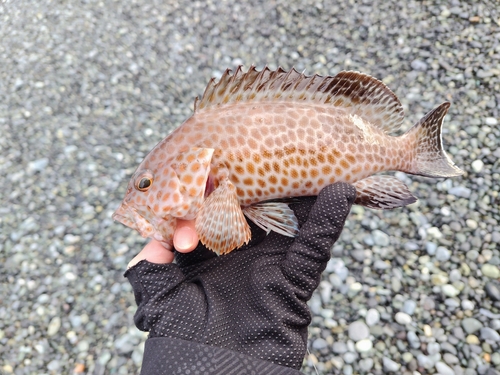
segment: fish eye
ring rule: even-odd
[[[152,182],[151,178],[145,178],[147,177],[143,178],[139,181],[138,188],[139,190],[144,191],[146,190],[151,186]]]
[[[153,177],[150,175],[142,175],[136,182],[136,189],[140,191],[147,191],[151,186],[153,182]]]

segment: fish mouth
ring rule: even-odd
[[[113,220],[117,221],[130,228],[137,231],[142,237],[146,238],[151,237],[166,243],[168,242],[164,235],[162,230],[159,230],[165,222],[165,218],[155,218],[149,206],[142,207],[137,209],[128,205],[124,202],[122,203],[112,216]]]
[[[131,216],[131,208],[124,203],[122,203],[118,208],[112,215],[112,219],[121,223],[124,225],[133,229],[136,229],[136,224],[134,219],[133,221],[133,213]]]

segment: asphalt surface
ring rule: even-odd
[[[354,208],[318,291],[311,302],[313,321],[310,330],[310,349],[302,370],[307,374],[392,374],[500,374],[500,163],[500,15],[498,1],[305,1],[93,1],[50,1],[0,0],[0,321],[0,374],[138,374],[146,335],[133,325],[134,296],[123,274],[127,264],[146,242],[135,233],[110,219],[123,196],[128,179],[147,152],[192,113],[194,97],[201,95],[209,79],[239,64],[291,68],[324,75],[355,69],[383,80],[398,95],[406,111],[406,129],[443,100],[453,102],[444,126],[443,141],[454,162],[467,172],[463,177],[442,181],[398,174],[420,199],[418,204],[386,213]]]

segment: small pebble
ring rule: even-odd
[[[492,117],[488,117],[484,119],[485,123],[485,124],[490,126],[494,126],[498,124],[498,120],[496,118]]]
[[[364,358],[366,359],[361,359],[359,362],[359,367],[362,372],[368,372],[373,368],[374,362],[372,358]]]
[[[496,301],[500,301],[500,286],[495,284],[492,282],[487,282],[485,286],[485,291],[488,296],[493,300]]]
[[[343,357],[345,363],[350,364],[354,362],[355,362],[358,357],[359,356],[355,353],[351,352],[346,352]]]
[[[409,352],[406,352],[402,354],[402,358],[405,363],[410,363],[413,359],[414,358],[413,354]]]
[[[476,160],[472,162],[471,165],[472,168],[475,173],[480,173],[482,170],[484,166],[484,164],[482,160]]]
[[[440,375],[455,375],[455,371],[447,365],[444,363],[440,361],[438,361],[435,366],[436,369]]]
[[[370,327],[376,325],[380,320],[380,314],[378,311],[378,310],[372,308],[368,310],[366,315],[365,318],[366,324]]]
[[[411,331],[410,330],[407,334],[407,339],[410,345],[413,349],[417,349],[420,348],[421,345],[419,337],[417,336],[415,332]]]
[[[356,351],[360,353],[364,353],[368,352],[373,349],[373,344],[371,340],[369,339],[362,339],[355,344]]]
[[[480,329],[480,336],[482,340],[487,340],[495,342],[500,342],[500,334],[491,328],[487,327],[484,327]]]
[[[474,318],[466,318],[462,320],[462,326],[464,330],[467,334],[471,334],[476,332],[480,330],[483,326],[483,324],[478,320]]]
[[[478,337],[475,335],[474,335],[471,334],[466,337],[466,341],[468,344],[475,345],[479,345],[480,342]]]
[[[32,173],[39,172],[43,171],[48,165],[49,163],[49,159],[47,158],[43,158],[36,160],[29,163],[28,166],[28,171]]]
[[[389,236],[385,233],[379,230],[374,230],[372,233],[373,240],[375,245],[383,247],[388,246],[390,242],[390,240]]]
[[[332,349],[333,353],[338,354],[343,354],[348,351],[347,346],[343,341],[333,342]]]
[[[400,370],[401,364],[398,363],[394,361],[389,358],[384,356],[382,359],[383,363],[383,367],[384,371],[392,372],[396,372]]]
[[[472,301],[468,300],[463,300],[462,299],[461,304],[462,309],[467,310],[473,310],[475,305],[474,304]]]
[[[314,340],[312,346],[314,349],[319,350],[326,348],[328,345],[327,341],[322,338],[318,338]]]
[[[403,305],[403,309],[402,307],[403,312],[411,316],[415,311],[417,304],[415,301],[411,300],[406,300]]]
[[[395,318],[396,322],[397,322],[402,325],[406,325],[411,323],[412,321],[412,320],[411,316],[403,312],[398,312],[397,314],[396,312]]]
[[[451,256],[451,252],[446,248],[441,246],[437,248],[436,253],[436,259],[440,262],[444,262],[449,260]]]
[[[500,267],[494,265],[488,264],[484,264],[481,268],[481,273],[482,271],[483,275],[489,278],[496,279],[500,277]]]
[[[453,285],[450,284],[446,284],[442,286],[442,290],[443,294],[449,297],[455,297],[460,294],[460,291],[456,289]]]
[[[468,199],[470,197],[471,193],[471,189],[461,186],[455,186],[457,187],[453,187],[448,190],[448,193],[455,196],[464,198]]]
[[[350,324],[348,330],[348,334],[350,339],[356,342],[369,337],[370,331],[368,327],[364,322],[360,321],[357,321]]]
[[[449,353],[444,353],[443,356],[444,361],[449,365],[454,365],[460,362],[456,355]]]
[[[61,326],[61,321],[60,317],[56,316],[50,322],[48,326],[47,333],[48,336],[53,336],[58,333],[59,330]]]
[[[430,342],[427,346],[427,351],[429,355],[433,355],[439,353],[440,351],[440,344],[435,342]]]

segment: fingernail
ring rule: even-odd
[[[195,233],[189,228],[181,228],[175,232],[175,246],[178,251],[190,250],[195,246],[198,239]]]

